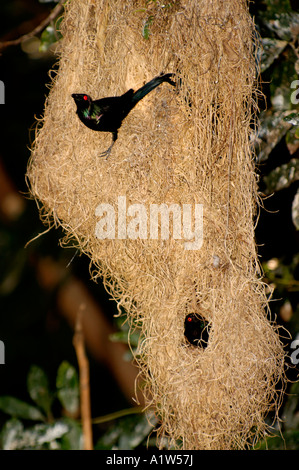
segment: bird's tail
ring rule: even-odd
[[[176,85],[174,81],[170,78],[175,74],[171,73],[167,73],[169,74],[164,74],[154,78],[136,91],[133,96],[132,99],[131,103],[134,105],[138,103],[138,101],[139,101],[151,91],[162,83],[167,82],[173,86],[175,86]]]

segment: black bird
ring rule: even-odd
[[[206,348],[208,342],[209,336],[209,329],[208,322],[198,315],[199,314],[191,313],[186,316],[184,324],[185,330],[184,334],[186,338],[190,344],[195,346],[199,346],[203,348]]]
[[[109,97],[104,98],[93,101],[89,95],[85,94],[71,94],[77,106],[77,113],[81,121],[89,128],[95,131],[112,132],[112,143],[108,149],[99,156],[103,157],[106,156],[106,160],[109,156],[112,148],[118,136],[118,130],[121,126],[124,119],[140,100],[146,96],[151,91],[162,83],[167,82],[175,87],[175,82],[170,79],[175,74],[170,73],[163,74],[153,79],[137,90],[135,93],[133,89],[129,90],[121,96]]]

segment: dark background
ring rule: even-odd
[[[0,395],[12,395],[28,402],[26,378],[31,365],[35,363],[47,372],[51,387],[55,389],[55,378],[58,367],[64,359],[77,367],[76,357],[72,342],[73,334],[71,323],[61,310],[57,298],[65,280],[69,275],[82,281],[92,299],[99,305],[100,313],[112,328],[116,306],[109,298],[100,282],[96,284],[90,280],[88,259],[77,255],[74,249],[61,249],[59,242],[63,235],[59,229],[53,229],[24,248],[26,243],[46,228],[40,221],[36,203],[29,199],[25,178],[27,163],[30,156],[30,145],[35,133],[29,131],[35,125],[35,116],[42,116],[49,78],[48,72],[58,60],[50,50],[41,54],[33,44],[31,50],[19,44],[2,49],[0,57],[0,79],[5,83],[5,104],[0,106],[1,126],[0,175],[0,338],[5,344],[5,365],[0,365]],[[298,233],[292,219],[292,203],[298,188],[298,179],[265,200],[265,210],[261,210],[256,232],[256,239],[261,262],[265,269],[265,281],[275,286],[271,312],[272,316],[291,333],[290,339],[284,339],[288,352],[290,342],[299,332],[299,311],[298,307],[299,273]],[[55,6],[55,2],[41,3],[36,0],[2,0],[0,4],[0,42],[11,40],[31,31],[46,17]],[[88,352],[91,370],[91,399],[93,417],[131,406],[106,359]],[[262,192],[268,192],[264,177],[274,169],[298,157],[298,149],[291,155],[284,135],[264,161],[258,161],[257,170],[260,176],[260,188]],[[284,52],[263,75],[263,91],[266,96],[266,102],[261,103],[261,110],[276,111],[273,107],[273,76],[277,77],[276,70],[283,70],[286,63],[294,68],[296,58]],[[262,37],[280,38],[278,33],[267,28],[267,19],[275,16],[275,10],[270,9],[269,4],[276,3],[264,1],[251,3],[251,11],[255,18]],[[49,258],[66,270],[62,282],[60,278],[48,283],[41,274],[40,263]],[[287,11],[298,12],[298,2],[279,2],[287,6]],[[267,261],[277,259],[276,270],[267,270]],[[294,381],[297,377],[298,370],[293,368],[287,372]],[[0,412],[0,428],[8,418],[7,414]],[[298,400],[293,411],[293,418],[298,415]],[[13,195],[11,206],[7,202],[7,195]]]

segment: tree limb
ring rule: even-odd
[[[84,445],[84,450],[92,450],[93,448],[92,426],[91,421],[90,387],[89,374],[89,363],[85,351],[82,323],[82,315],[86,307],[83,303],[79,309],[75,329],[75,334],[73,340],[78,362],[79,369],[80,387],[81,416],[82,422]]]
[[[55,19],[60,13],[63,9],[63,2],[66,0],[60,0],[59,2],[49,15],[49,16],[42,21],[39,25],[30,32],[19,37],[19,38],[12,40],[1,42],[0,43],[0,51],[8,47],[18,45],[38,34],[50,23],[55,20]]]

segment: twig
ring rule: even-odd
[[[51,12],[48,17],[44,20],[35,28],[30,32],[19,37],[19,38],[12,40],[1,42],[0,43],[0,51],[10,46],[13,46],[18,45],[27,40],[38,34],[50,23],[58,16],[63,9],[63,2],[66,0],[60,0],[58,4],[56,6]]]
[[[145,407],[141,406],[138,406],[134,407],[120,410],[106,415],[95,418],[92,420],[93,424],[99,424],[107,422],[126,416],[134,414],[139,414],[143,413]]]
[[[84,339],[82,325],[82,315],[86,307],[86,306],[82,303],[78,311],[75,328],[75,332],[73,342],[77,357],[79,369],[80,387],[80,392],[81,414],[83,432],[84,442],[84,450],[93,450],[93,441],[92,430],[91,415],[90,392],[89,369],[89,363],[85,352]]]

